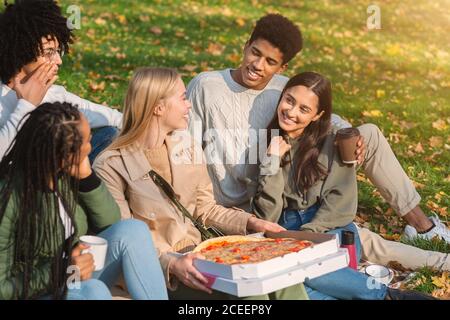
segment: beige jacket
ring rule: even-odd
[[[146,221],[151,230],[154,243],[160,255],[160,261],[166,276],[168,287],[174,288],[169,282],[168,268],[174,257],[168,252],[182,252],[190,249],[201,242],[201,235],[188,218],[184,219],[182,215],[147,174],[152,169],[143,150],[130,148],[104,151],[95,161],[94,168],[98,175],[103,179],[119,206],[121,211],[122,219],[135,218]],[[208,226],[213,225],[221,230],[226,234],[245,234],[247,222],[252,215],[238,208],[227,208],[217,205],[214,199],[212,184],[203,159],[203,151],[199,148],[195,148],[191,140],[187,134],[175,134],[166,138],[165,142],[167,146],[171,165],[172,177],[172,187],[178,196],[179,200],[194,217]]]

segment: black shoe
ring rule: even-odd
[[[435,298],[430,295],[422,293],[416,291],[406,290],[401,290],[389,288],[387,288],[387,293],[385,297],[385,300],[438,300],[440,299]]]

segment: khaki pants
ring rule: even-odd
[[[241,298],[217,291],[213,290],[213,293],[211,294],[198,290],[192,289],[186,286],[182,283],[179,282],[177,290],[173,291],[168,290],[169,299],[172,300],[309,300],[308,296],[304,287],[302,283],[285,288],[269,294],[257,296],[245,297]]]
[[[386,265],[391,261],[397,261],[406,268],[415,269],[425,266],[431,267],[440,271],[450,270],[450,258],[449,254],[438,252],[425,250],[398,242],[386,240],[379,235],[365,228],[358,228],[358,231],[362,246],[362,259],[375,263]]]
[[[363,166],[364,171],[369,180],[374,184],[382,196],[399,215],[403,216],[413,209],[419,204],[421,199],[413,184],[404,171],[397,159],[385,137],[376,125],[372,124],[365,124],[358,127],[366,145],[366,154]]]
[[[399,215],[403,216],[413,209],[419,204],[421,199],[413,184],[404,171],[397,159],[385,137],[376,125],[370,124],[365,124],[358,127],[365,141],[366,147],[366,154],[363,168],[366,175],[379,191],[382,196]],[[416,247],[393,241],[386,240],[377,234],[365,228],[360,228],[359,231],[362,247],[362,258],[371,262],[385,265],[391,261],[396,261],[400,263],[405,267],[413,269],[419,268],[425,266],[429,266],[439,270],[450,270],[450,258],[448,254],[438,252],[423,250]]]

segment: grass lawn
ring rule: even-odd
[[[377,124],[389,140],[398,158],[413,181],[422,197],[422,207],[429,214],[435,211],[447,224],[450,201],[450,0],[380,0],[376,2],[381,7],[381,30],[366,30],[368,1],[296,1],[288,0],[242,1],[238,0],[210,1],[166,0],[162,1],[100,0],[60,1],[65,11],[69,5],[78,5],[81,10],[81,29],[76,32],[78,39],[70,55],[64,57],[59,83],[83,97],[120,108],[129,78],[135,68],[141,66],[165,66],[177,68],[183,75],[186,83],[199,72],[238,66],[242,49],[255,21],[268,12],[279,12],[298,23],[304,33],[304,49],[298,57],[292,61],[286,75],[290,76],[301,71],[316,71],[327,75],[332,81],[334,88],[334,111],[356,125],[369,122]],[[359,177],[359,218],[369,227],[390,239],[399,240],[404,224],[361,173]],[[448,246],[432,247],[448,253]],[[417,244],[426,247],[431,244]]]

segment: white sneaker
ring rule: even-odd
[[[429,219],[434,223],[435,227],[428,232],[422,234],[417,232],[415,228],[409,225],[405,226],[404,234],[408,239],[412,239],[418,237],[430,240],[436,236],[444,240],[448,243],[450,243],[450,229],[440,220],[436,214]]]
[[[429,233],[434,232],[434,234],[439,236],[448,243],[450,243],[450,230],[439,218],[435,213],[430,219],[432,220],[435,225],[435,228],[431,229]]]
[[[411,240],[417,237],[418,237],[418,233],[416,229],[410,225],[406,225],[405,229],[404,230],[403,234],[407,239]]]

